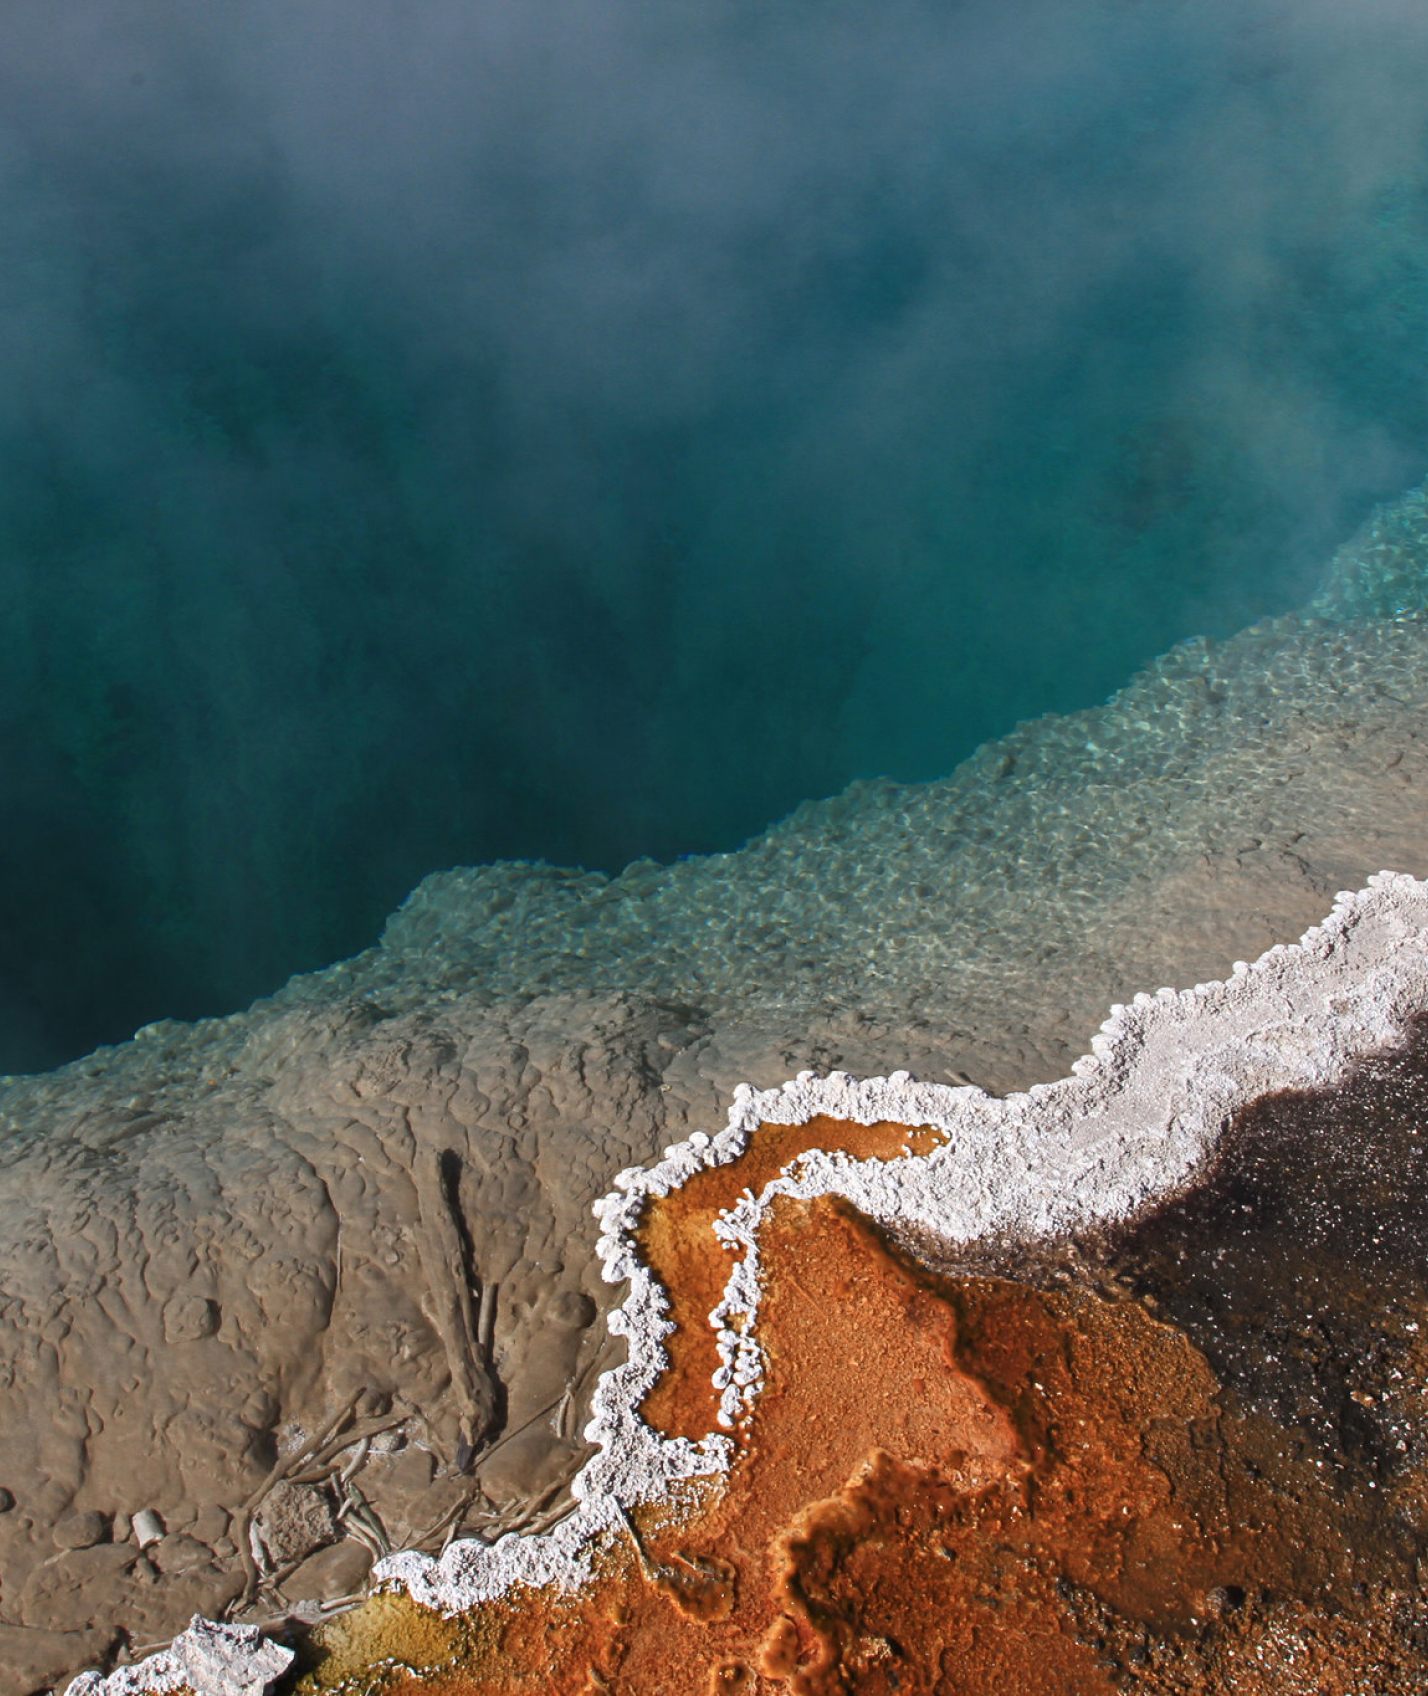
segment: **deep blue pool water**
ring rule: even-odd
[[[790,0],[518,0],[252,0],[194,7],[167,0],[11,0],[0,55],[0,1071],[48,1066],[155,1018],[225,1011],[368,942],[407,889],[436,867],[516,856],[601,867],[733,847],[799,802],[863,776],[934,777],[1021,718],[1095,702],[1171,643],[1301,604],[1331,552],[1373,503],[1422,478],[1428,445],[1428,12],[1395,0]]]

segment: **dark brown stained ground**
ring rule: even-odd
[[[328,1630],[329,1663],[309,1673],[306,1688],[449,1696],[613,1691],[628,1696],[717,1692],[958,1696],[1085,1696],[1120,1691],[1237,1696],[1396,1696],[1428,1689],[1428,1095],[1428,1034],[1420,1029],[1403,1054],[1366,1063],[1337,1090],[1279,1095],[1252,1105],[1230,1128],[1215,1167],[1194,1191],[1112,1234],[1001,1267],[934,1272],[888,1245],[871,1224],[840,1201],[776,1204],[761,1239],[767,1291],[759,1322],[769,1373],[728,1484],[682,1526],[643,1520],[643,1556],[619,1547],[580,1597],[525,1595],[461,1621],[438,1646],[421,1610],[391,1598]],[[684,1243],[679,1207],[684,1191],[664,1203],[660,1228]],[[407,1664],[373,1673],[379,1649]],[[696,1195],[702,1226],[712,1199]]]
[[[1342,1089],[1266,1097],[1240,1116],[1225,1139],[1215,1170],[1193,1193],[1089,1251],[1128,1293],[1180,1328],[1204,1351],[1225,1387],[1225,1405],[1241,1415],[1268,1418],[1289,1433],[1346,1490],[1394,1490],[1406,1472],[1428,1461],[1421,1416],[1428,1334],[1423,1308],[1428,1296],[1428,1023],[1420,1023],[1403,1053],[1363,1063]]]

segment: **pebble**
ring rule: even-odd
[[[53,1531],[53,1541],[58,1548],[72,1551],[90,1548],[102,1542],[109,1532],[109,1522],[104,1515],[94,1510],[82,1510],[67,1515],[56,1524]]]
[[[370,1552],[358,1542],[347,1540],[318,1551],[306,1559],[283,1583],[284,1594],[294,1602],[331,1600],[360,1591],[365,1584],[372,1560]]]
[[[143,1509],[132,1517],[132,1524],[135,1540],[141,1549],[146,1549],[163,1538],[165,1534],[164,1522],[153,1509]]]

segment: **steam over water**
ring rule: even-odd
[[[384,915],[430,870],[515,856],[599,867],[733,847],[799,802],[865,776],[934,777],[1024,717],[1093,704],[1182,637],[1223,634],[1307,600],[1330,553],[1374,503],[1421,479],[1428,460],[1428,15],[1414,0],[787,0],[301,0],[10,0],[0,55],[0,1070],[44,1068],[156,1018],[225,1011],[372,940]]]

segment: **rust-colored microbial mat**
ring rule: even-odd
[[[441,1653],[395,1652],[393,1600],[381,1618],[388,1670],[343,1678],[361,1652],[365,1609],[331,1632],[332,1659],[305,1682],[391,1696],[514,1696],[514,1692],[919,1696],[1082,1696],[1123,1691],[1234,1696],[1407,1696],[1428,1689],[1428,1207],[1428,1042],[1421,1031],[1405,1053],[1365,1064],[1337,1090],[1283,1095],[1253,1104],[1230,1129],[1215,1167],[1193,1191],[1100,1240],[1060,1245],[993,1268],[929,1270],[907,1258],[842,1201],[775,1202],[760,1235],[765,1291],[758,1324],[769,1367],[730,1476],[682,1523],[645,1513],[581,1595],[524,1594],[475,1612]],[[687,1188],[708,1218],[759,1176],[741,1162]],[[675,1279],[700,1261],[682,1250],[660,1261]],[[728,1271],[691,1301],[701,1323]]]
[[[730,1254],[713,1234],[713,1223],[747,1189],[757,1196],[765,1184],[812,1149],[839,1149],[858,1159],[890,1159],[928,1152],[940,1139],[939,1132],[886,1121],[864,1125],[819,1117],[798,1125],[762,1124],[739,1159],[727,1165],[703,1170],[675,1192],[650,1204],[638,1237],[641,1254],[671,1299],[670,1317],[678,1329],[666,1342],[671,1364],[643,1404],[646,1421],[670,1437],[684,1436],[696,1442],[717,1428],[718,1397],[711,1380],[721,1361],[707,1316],[722,1298],[731,1268]]]

